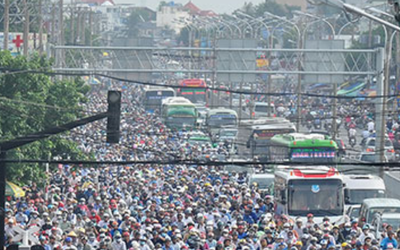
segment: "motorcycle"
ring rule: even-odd
[[[321,129],[321,120],[318,118],[314,120],[314,128],[317,129]]]
[[[342,123],[342,120],[339,118],[337,118],[336,121],[336,126],[337,130],[339,130]]]
[[[308,120],[306,125],[308,130],[310,131],[312,128],[312,122],[309,120]]]
[[[356,144],[356,138],[354,137],[350,137],[349,142],[350,145],[353,149]]]
[[[332,132],[332,123],[326,123],[325,126],[325,130],[328,132]]]

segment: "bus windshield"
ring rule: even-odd
[[[359,204],[363,203],[363,200],[369,198],[384,198],[385,196],[385,191],[383,190],[368,190],[354,189],[348,191],[348,198],[346,198],[346,204]]]
[[[343,215],[344,208],[343,206],[344,202],[343,195],[343,185],[341,180],[329,179],[307,179],[309,180],[300,179],[298,180],[289,180],[289,190],[288,203],[289,215],[294,216],[305,216],[310,213],[311,213],[317,216],[338,216]]]
[[[219,115],[219,114],[217,115],[211,115],[209,118],[208,125],[212,127],[216,127],[227,126],[231,125],[236,126],[237,122],[236,116],[234,115],[227,115],[223,114]]]
[[[186,98],[192,102],[193,103],[206,103],[206,98],[205,89],[190,89],[188,90],[183,90],[181,94]]]
[[[274,107],[265,105],[256,105],[255,108],[255,112],[268,113],[269,110],[272,114],[274,111]]]
[[[182,117],[170,116],[172,117],[168,117],[167,124],[168,126],[175,127],[181,127],[185,126],[192,127],[195,125],[196,119],[195,117]]]
[[[162,101],[162,100],[166,98],[175,96],[175,95],[174,91],[164,90],[163,91],[159,90],[159,91],[154,90],[150,90],[145,92],[145,103],[146,109],[153,108],[151,109],[159,108],[161,107]]]
[[[327,148],[318,147],[314,148],[292,148],[290,157],[292,161],[301,162],[334,162],[336,158],[336,149],[334,148]]]

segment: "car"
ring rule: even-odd
[[[375,213],[373,217],[371,224],[372,228],[372,230],[376,239],[380,240],[385,233],[383,226],[386,224],[387,225],[391,225],[394,229],[398,229],[400,226],[400,213],[386,213],[380,214],[382,213]]]
[[[275,107],[273,103],[272,102],[269,106],[267,102],[255,102],[253,108],[253,117],[255,118],[268,117],[268,113],[269,111],[270,117],[273,117],[275,114]]]
[[[221,128],[216,135],[216,141],[236,141],[238,134],[238,129],[236,128]]]
[[[224,171],[226,171],[228,173],[246,173],[250,175],[251,175],[256,172],[252,165],[239,165],[234,163],[235,162],[239,162],[237,163],[243,162],[243,163],[248,161],[249,160],[241,159],[229,159],[226,161],[231,162],[232,162],[232,164],[230,164],[224,165]]]
[[[373,152],[362,152],[359,157],[359,161],[367,163],[373,163],[377,161],[375,161],[376,157],[376,154]],[[388,162],[387,156],[385,154],[384,156],[384,160],[383,160],[384,162]]]
[[[191,145],[201,145],[199,146],[206,145],[212,145],[212,143],[211,139],[207,136],[199,136],[195,135],[197,136],[190,136],[188,140],[188,143]]]
[[[251,175],[250,175],[248,184],[251,188],[251,186],[256,184],[258,188],[261,192],[261,195],[264,196],[268,194],[272,195],[273,190],[274,178],[275,178],[274,174],[264,173],[256,173]]]
[[[350,217],[349,218],[355,219],[359,217],[360,209],[361,205],[359,204],[355,204],[357,205],[352,205],[348,207],[346,211],[346,215]]]
[[[393,144],[386,136],[384,144],[385,154],[385,155],[390,162],[394,161],[396,160],[396,156],[395,151],[393,145]],[[375,152],[376,140],[376,138],[374,137],[368,137],[362,144],[362,152]]]
[[[371,198],[367,199],[364,199],[360,209],[359,221],[362,222],[371,223],[374,217],[374,214],[379,213],[383,214],[386,213],[400,213],[400,200],[392,198]]]

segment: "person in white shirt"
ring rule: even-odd
[[[121,236],[121,235],[118,231],[114,236],[114,240],[111,245],[112,246],[112,250],[127,250],[126,247],[125,241],[124,243]]]

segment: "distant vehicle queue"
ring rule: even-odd
[[[346,214],[351,218],[365,219],[370,223],[381,224],[386,220],[391,220],[398,217],[386,215],[392,210],[382,208],[379,216],[370,208],[374,203],[365,203],[369,198],[386,200],[386,194],[384,182],[379,177],[367,175],[358,175],[350,176],[341,174],[335,166],[326,166],[322,164],[340,164],[341,149],[339,140],[334,140],[326,133],[315,131],[308,133],[298,133],[294,124],[285,118],[275,117],[275,108],[273,104],[257,102],[253,109],[253,119],[240,120],[235,110],[224,108],[207,108],[208,94],[206,82],[200,79],[181,80],[178,91],[168,88],[151,88],[145,91],[145,107],[148,112],[160,112],[164,124],[169,128],[187,133],[187,145],[202,147],[213,147],[221,143],[229,145],[231,157],[238,152],[240,142],[239,137],[247,141],[245,145],[251,158],[262,163],[269,162],[270,173],[254,173],[247,169],[243,173],[252,173],[251,182],[258,183],[265,193],[274,194],[275,216],[287,215],[291,218],[306,218],[312,213],[316,222],[322,222],[327,216],[331,222],[339,223],[344,222]],[[303,166],[290,167],[283,165],[289,162],[297,162]],[[307,163],[321,163],[321,165],[308,166]],[[242,166],[236,166],[234,171],[238,171]],[[395,202],[388,203],[397,206]],[[399,209],[393,208],[395,212],[400,209],[400,204]]]

